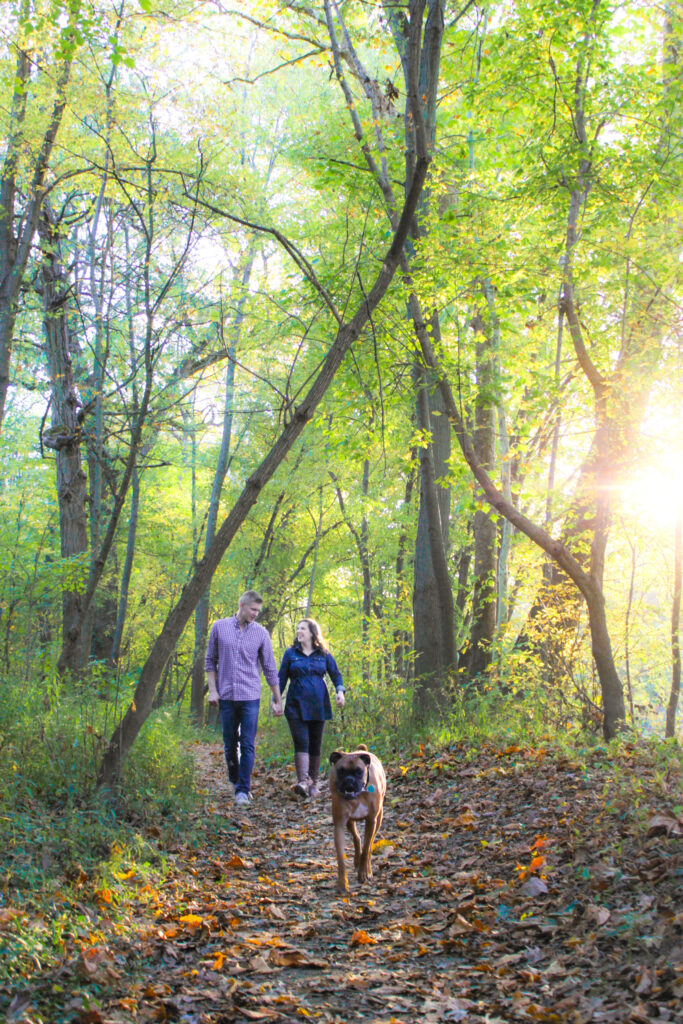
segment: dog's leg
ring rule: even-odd
[[[358,871],[358,878],[361,883],[372,877],[371,859],[372,845],[373,841],[378,829],[377,816],[373,818],[367,817],[365,826],[362,853],[361,853]]]
[[[354,846],[354,869],[357,870],[359,866],[361,857],[361,844],[360,837],[356,823],[352,820],[347,821],[347,827],[352,837]]]
[[[337,888],[339,892],[348,892],[349,887],[345,864],[344,849],[344,826],[342,821],[339,824],[335,823],[334,832],[334,838],[337,860],[338,871],[337,880]]]

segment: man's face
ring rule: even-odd
[[[243,622],[250,623],[256,620],[261,610],[261,604],[254,602],[248,602],[250,603],[240,604],[240,614],[239,616]]]

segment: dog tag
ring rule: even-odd
[[[367,790],[369,793],[373,793],[375,792],[375,788],[374,785],[370,784],[369,786],[368,784]]]

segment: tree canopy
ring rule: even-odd
[[[510,701],[510,715],[532,706],[556,729],[600,727],[609,738],[625,727],[674,735],[680,678],[681,516],[681,10],[678,4],[579,2],[446,3],[435,0],[253,4],[12,0],[0,3],[3,140],[0,197],[0,439],[5,470],[0,483],[0,659],[13,677],[102,681],[101,781],[111,781],[155,703],[179,702],[201,720],[204,710],[202,655],[209,620],[232,612],[247,585],[264,594],[263,620],[281,652],[303,613],[322,621],[346,678],[357,693],[405,691],[404,716],[446,712],[454,694]]]

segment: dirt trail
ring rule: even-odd
[[[160,890],[140,883],[132,916],[118,939],[107,942],[108,958],[80,957],[98,1002],[62,1019],[89,1024],[177,1021],[187,1024],[238,1024],[249,1021],[317,1021],[333,1023],[411,1024],[415,1022],[643,1022],[680,1020],[683,1009],[683,873],[680,848],[682,823],[672,808],[680,803],[680,777],[663,778],[653,764],[637,763],[641,806],[615,792],[607,766],[594,759],[588,767],[528,749],[486,749],[474,755],[459,747],[429,758],[419,751],[407,764],[388,765],[389,786],[385,816],[374,859],[375,882],[361,887],[351,873],[351,894],[337,895],[327,783],[319,800],[303,803],[289,795],[290,769],[256,770],[253,807],[237,812],[227,791],[220,746],[195,749],[208,792],[194,842],[167,849],[167,877]]]

